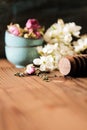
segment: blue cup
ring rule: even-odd
[[[39,57],[38,50],[37,52],[37,47],[42,46],[43,46],[43,41],[42,37],[41,39],[29,39],[17,36],[16,36],[12,34],[7,31],[5,33],[5,53],[7,60],[13,64],[18,68],[22,68],[29,64],[33,62],[34,59]]]

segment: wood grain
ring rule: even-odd
[[[2,59],[0,61],[0,130],[87,130],[87,77],[80,78],[60,77],[58,76],[54,78],[53,79],[52,77],[50,82],[46,82],[41,79],[40,77],[34,76],[22,77],[18,77],[14,76],[14,72],[15,73],[22,70],[16,68],[6,60]],[[52,72],[58,75],[60,74],[57,72]]]

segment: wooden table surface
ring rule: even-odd
[[[0,130],[87,130],[87,77],[81,78],[67,78],[56,76],[58,77],[53,78],[48,82],[42,80],[40,77],[36,76],[18,77],[13,75],[17,72],[21,70],[14,67],[14,66],[10,64],[7,60],[1,59],[0,62]]]

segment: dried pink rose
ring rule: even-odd
[[[26,23],[26,26],[23,28],[21,28],[19,24],[12,24],[11,22],[11,24],[7,26],[8,30],[8,33],[9,31],[12,35],[13,34],[17,36],[20,36],[25,38],[29,38],[38,39],[42,37],[44,33],[44,27],[40,26],[39,22],[37,21],[39,20],[37,20],[33,18],[34,19],[28,19]]]
[[[35,19],[28,19],[27,24],[26,22],[26,27],[27,29],[31,29],[35,30],[39,28],[40,28],[39,22]]]
[[[20,29],[18,28],[20,28],[18,24],[13,24],[12,26],[12,24],[8,26],[8,30],[10,33],[15,35],[18,36],[20,35]]]
[[[37,38],[41,38],[41,36],[40,32],[36,31],[35,34]]]
[[[34,68],[33,64],[30,64],[26,66],[26,68],[25,73],[30,74],[30,75],[35,73],[35,66]]]

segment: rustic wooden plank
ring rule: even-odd
[[[50,82],[46,82],[41,79],[40,77],[35,76],[21,77],[17,77],[13,75],[18,71],[22,71],[24,69],[18,69],[16,68],[11,64],[7,61],[2,59],[1,61],[0,59],[0,130],[59,130],[86,130],[87,128],[87,77],[82,78],[60,77],[51,78]],[[59,75],[58,71],[53,73],[55,73]]]

